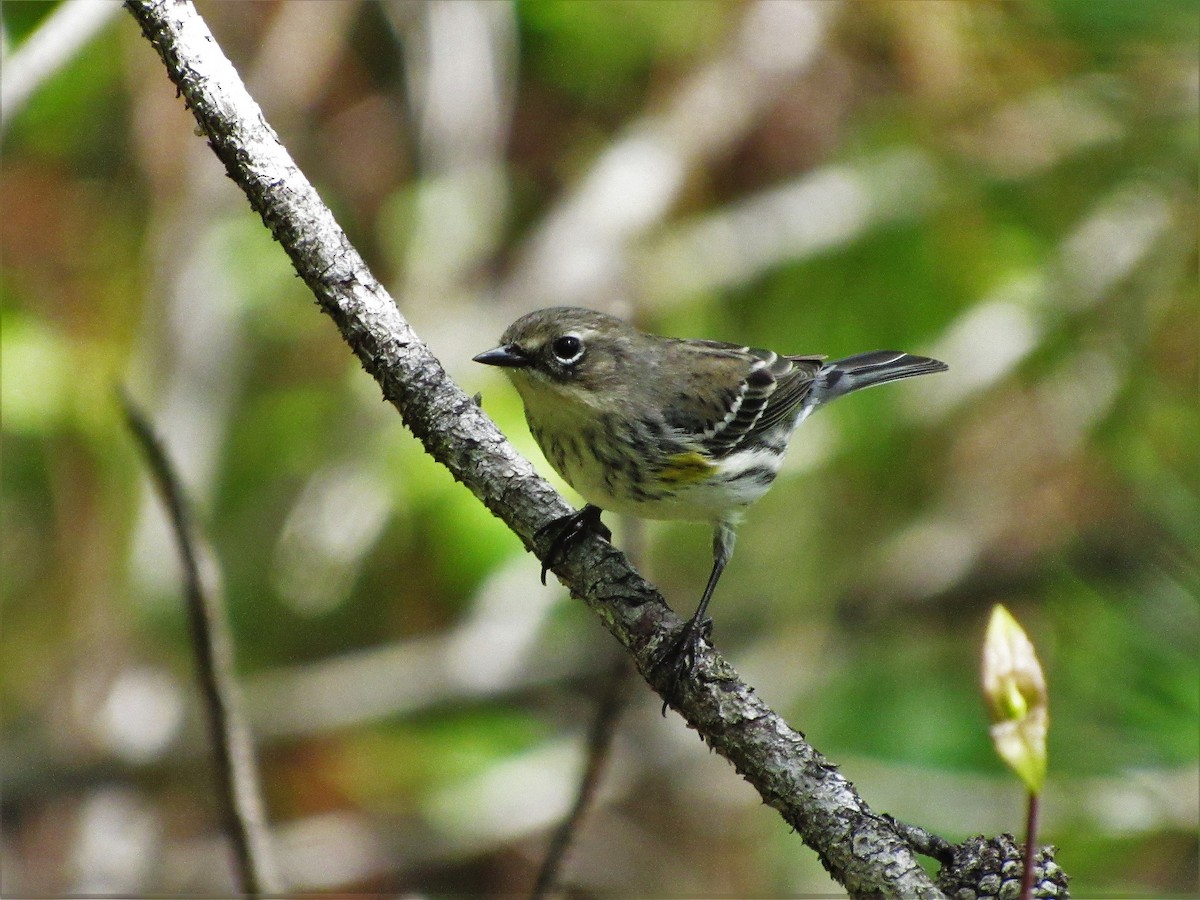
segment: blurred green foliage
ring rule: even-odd
[[[992,603],[1005,602],[1036,642],[1050,684],[1050,770],[1044,829],[1080,896],[1194,894],[1200,733],[1200,306],[1197,302],[1197,17],[1190,1],[810,4],[577,0],[475,4],[201,4],[201,10],[282,137],[431,347],[523,452],[543,466],[509,385],[468,361],[537,298],[607,307],[659,332],[840,356],[884,345],[945,355],[950,374],[848,400],[808,422],[777,485],[749,515],[713,609],[716,646],[862,788],[868,803],[947,835],[1020,830],[1020,789],[993,756],[977,685],[979,642]],[[582,609],[538,582],[538,563],[403,429],[208,150],[129,16],[120,13],[5,117],[0,172],[0,463],[4,894],[229,892],[224,865],[202,839],[215,835],[174,553],[112,398],[121,383],[146,405],[178,463],[219,566],[281,847],[305,833],[340,876],[294,875],[299,890],[493,894],[527,889],[564,802],[612,641]],[[832,889],[810,852],[637,684],[608,775],[564,876],[582,894],[796,895]],[[690,610],[707,573],[707,530],[681,524],[648,525],[641,541],[616,521],[618,536],[679,610]],[[68,4],[3,3],[6,78],[23,63],[17,51]],[[137,849],[121,870],[99,820]],[[684,117],[704,88],[733,99]],[[559,252],[540,259],[538,242],[558,226]],[[645,171],[643,138],[671,164]],[[658,211],[645,199],[679,177]]]

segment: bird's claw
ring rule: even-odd
[[[556,532],[542,561],[541,582],[545,586],[547,573],[550,569],[562,562],[570,548],[590,533],[609,541],[612,536],[611,530],[601,521],[601,508],[588,504],[578,511],[554,520],[541,527],[535,534],[535,540],[540,541],[544,535],[552,531]]]
[[[706,616],[701,622],[689,621],[669,643],[655,664],[655,670],[669,669],[661,712],[664,717],[669,705],[680,698],[680,689],[685,679],[691,677],[694,672],[698,653],[701,643],[710,639],[712,628],[712,619]]]

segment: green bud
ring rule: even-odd
[[[984,641],[981,672],[982,691],[993,722],[990,732],[996,752],[1023,781],[1031,793],[1040,793],[1047,769],[1046,737],[1048,726],[1048,695],[1044,676],[1033,646],[1022,628],[1004,606],[998,604],[994,607]]]

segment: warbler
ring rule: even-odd
[[[823,356],[790,355],[718,341],[662,337],[643,332],[617,317],[581,308],[553,307],[525,314],[506,329],[497,347],[474,356],[476,362],[504,368],[521,397],[530,431],[552,467],[588,502],[580,512],[564,519],[551,556],[588,526],[610,536],[598,517],[603,510],[646,518],[703,521],[713,525],[713,567],[697,609],[667,655],[679,674],[691,667],[714,590],[734,550],[735,530],[745,510],[766,492],[777,475],[795,428],[818,407],[850,392],[904,378],[944,371],[948,365],[938,360],[885,349],[826,363]]]

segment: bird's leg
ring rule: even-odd
[[[671,670],[667,690],[667,699],[663,702],[662,713],[664,716],[670,701],[678,697],[678,688],[683,678],[691,674],[695,664],[696,654],[700,641],[709,637],[712,625],[711,619],[706,619],[705,614],[721,575],[733,553],[735,534],[732,522],[721,521],[716,524],[713,540],[714,563],[707,584],[697,608],[691,618],[673,639],[657,663],[658,667],[669,666]]]
[[[540,541],[543,536],[551,531],[555,532],[542,564],[541,583],[545,586],[547,572],[562,561],[570,548],[589,533],[597,535],[606,540],[611,540],[612,534],[610,530],[601,520],[602,509],[594,505],[587,504],[577,512],[554,520],[539,529],[535,535],[535,540]]]

